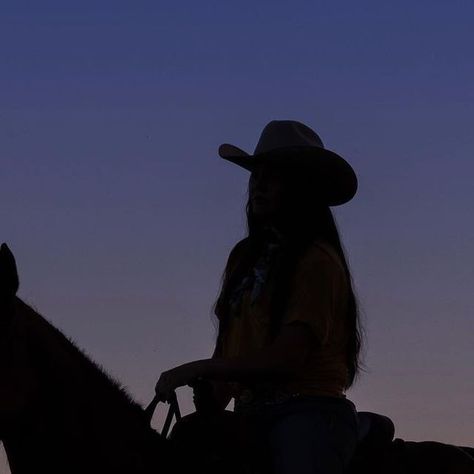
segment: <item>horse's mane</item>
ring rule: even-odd
[[[27,318],[27,326],[32,329],[28,333],[29,344],[34,350],[34,356],[40,360],[45,358],[45,348],[51,351],[58,360],[65,362],[64,358],[74,364],[74,368],[78,369],[89,387],[84,387],[93,390],[96,385],[100,386],[101,391],[106,392],[110,402],[128,405],[134,411],[143,416],[143,408],[135,402],[122,385],[105,372],[103,368],[95,362],[70,338],[66,336],[29,305],[17,297],[18,308]],[[65,380],[72,379],[60,370],[57,375]],[[63,363],[63,369],[66,373],[68,369],[67,363]]]

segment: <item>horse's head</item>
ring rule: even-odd
[[[13,315],[15,297],[19,286],[19,282],[16,264],[14,257],[7,245],[3,243],[0,248],[0,324],[3,326],[7,326]]]
[[[18,309],[18,301],[16,294],[19,286],[19,282],[15,260],[13,255],[6,244],[2,244],[0,248],[0,439],[7,435],[9,430],[18,423],[24,413],[36,384],[36,380],[31,369],[27,347],[25,333],[24,321]]]

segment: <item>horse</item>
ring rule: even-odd
[[[209,439],[226,439],[232,436],[224,419],[213,424],[211,436],[206,430],[208,426],[199,411],[182,418],[168,438],[157,433],[150,425],[150,412],[136,403],[124,389],[72,342],[35,310],[17,296],[19,281],[15,260],[7,245],[0,246],[0,439],[3,443],[12,474],[30,474],[40,472],[52,474],[155,474],[172,472],[176,474],[199,470],[199,457],[209,458],[215,455],[210,449]],[[432,442],[411,442],[393,438],[394,428],[389,419],[380,415],[360,413],[360,442],[347,474],[417,474],[424,472],[431,474],[474,474],[473,449]],[[235,456],[233,465],[214,463],[215,470],[207,462],[208,472],[248,473],[248,469],[240,470],[239,453],[229,452]],[[227,416],[233,422],[235,417]]]
[[[15,260],[5,243],[0,250],[0,439],[3,443],[12,474],[26,474],[44,472],[52,474],[79,473],[155,474],[159,472],[170,472],[172,447],[169,442],[152,429],[143,408],[133,400],[121,386],[92,361],[71,341],[30,306],[16,296],[19,284]]]

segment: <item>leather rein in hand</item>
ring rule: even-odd
[[[161,435],[166,438],[174,416],[176,417],[176,421],[179,421],[181,419],[181,415],[177,398],[175,391],[168,402],[170,406],[169,407],[168,411],[163,427],[161,431]],[[156,394],[153,399],[150,403],[145,409],[145,415],[148,422],[151,427],[151,422],[155,411],[158,404],[161,401]]]

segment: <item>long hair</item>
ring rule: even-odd
[[[282,177],[284,181],[283,202],[272,223],[285,237],[284,244],[270,267],[270,273],[273,283],[273,287],[270,306],[271,310],[270,332],[271,339],[276,336],[288,302],[290,281],[299,260],[311,244],[316,240],[325,242],[334,249],[343,265],[349,290],[346,320],[349,336],[346,348],[346,358],[349,375],[348,388],[353,384],[362,366],[360,355],[362,343],[362,331],[357,300],[354,292],[352,278],[335,219],[329,207],[321,197],[319,192],[321,188],[310,174],[297,171],[286,171]],[[219,325],[216,349],[219,353],[230,313],[229,298],[233,290],[254,265],[265,243],[265,226],[252,214],[251,202],[247,199],[246,207],[247,227],[247,236],[238,242],[231,251],[221,281],[221,290],[218,298],[214,305],[214,311],[219,321]]]

